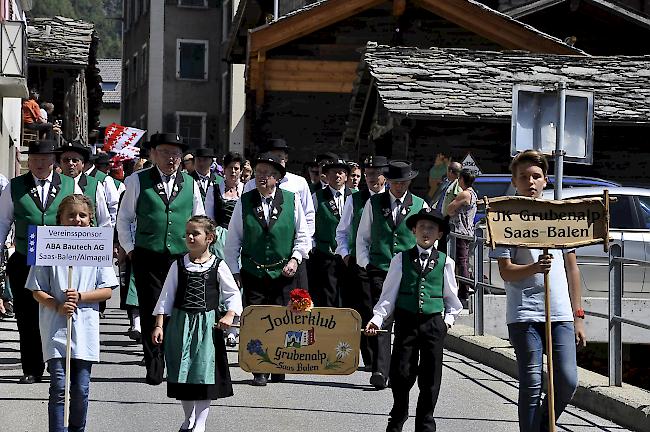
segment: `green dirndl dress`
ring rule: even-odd
[[[173,310],[165,331],[164,346],[167,371],[167,397],[183,400],[210,400],[227,397],[233,394],[225,345],[222,331],[214,328],[219,304],[219,288],[217,280],[217,270],[220,260],[216,258],[211,266],[205,272],[190,272],[184,267],[182,257],[177,261],[178,269],[178,286]]]

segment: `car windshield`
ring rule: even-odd
[[[646,229],[650,229],[650,197],[643,196],[639,196],[639,201],[641,212],[642,221],[641,221],[643,225]]]
[[[477,196],[481,198],[485,196],[489,197],[489,198],[507,195],[509,190],[510,182],[498,181],[492,181],[480,182],[478,181],[474,183],[473,188],[476,190]]]

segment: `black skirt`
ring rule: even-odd
[[[205,384],[167,383],[167,397],[179,400],[214,400],[233,396],[233,392],[226,349],[224,341],[224,335],[222,330],[215,328],[213,336],[215,347],[215,378],[216,384]]]

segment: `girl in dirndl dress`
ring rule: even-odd
[[[165,358],[167,369],[167,396],[181,401],[185,416],[179,431],[204,432],[211,400],[233,395],[222,330],[231,327],[234,318],[242,313],[241,294],[227,265],[209,251],[210,245],[215,239],[215,223],[205,216],[194,216],[188,222],[186,228],[186,241],[189,253],[171,265],[160,296],[153,313],[156,317],[156,325],[152,333],[152,339],[155,344],[165,343]],[[217,321],[220,296],[227,308],[226,314]],[[170,316],[169,322],[164,326],[164,316]]]

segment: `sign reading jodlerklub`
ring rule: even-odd
[[[358,367],[361,319],[358,313],[352,309],[330,308],[313,308],[310,312],[298,313],[291,312],[287,307],[277,306],[248,306],[242,314],[240,336],[239,363],[241,368],[248,372],[263,373],[316,374],[346,375],[355,372]]]
[[[603,198],[590,198],[558,201],[554,200],[543,200],[524,197],[500,197],[486,200],[486,216],[490,246],[504,245],[533,248],[569,248],[604,243],[607,250],[609,238],[609,198],[606,193]]]

